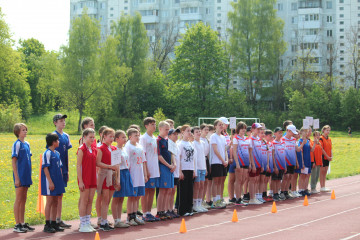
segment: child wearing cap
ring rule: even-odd
[[[62,172],[65,189],[67,186],[67,184],[69,180],[69,167],[68,150],[73,147],[72,146],[69,135],[63,131],[66,125],[66,121],[67,115],[57,114],[53,117],[53,124],[55,125],[56,129],[53,133],[57,134],[59,139],[59,145],[55,150],[60,154],[60,158],[62,163]],[[56,222],[60,224],[61,227],[66,228],[71,228],[71,225],[65,223],[61,220],[62,206],[62,200],[63,196],[62,194],[58,196],[58,201],[57,208],[58,206],[56,217]]]

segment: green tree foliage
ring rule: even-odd
[[[218,39],[217,33],[201,22],[188,29],[180,41],[180,45],[175,49],[176,58],[169,71],[169,81],[170,89],[169,98],[171,102],[171,106],[179,112],[180,108],[183,116],[180,116],[182,121],[191,121],[200,114],[207,116],[214,114],[214,109],[220,108],[217,105],[218,100],[222,97],[219,93],[220,89],[225,86],[225,54],[222,43]]]
[[[31,97],[29,84],[27,83],[26,78],[28,73],[26,69],[22,63],[21,54],[12,48],[13,44],[8,26],[4,20],[4,17],[2,13],[0,7],[0,105],[10,107],[14,104],[18,105],[22,111],[22,115],[25,119],[30,115],[32,110],[30,102]]]
[[[80,126],[83,114],[89,100],[96,92],[101,85],[101,81],[99,81],[99,67],[98,62],[100,35],[100,31],[98,21],[92,18],[86,13],[86,8],[81,16],[73,20],[72,27],[69,32],[69,44],[63,48],[63,73],[64,77],[61,82],[62,91],[62,95],[70,105],[79,111],[79,119],[78,130],[80,131]]]

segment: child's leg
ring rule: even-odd
[[[52,200],[52,204],[50,212],[50,221],[52,222],[56,222],[56,218],[58,217],[58,212],[59,196],[55,197],[53,197]]]
[[[114,197],[112,200],[111,208],[112,214],[114,221],[119,218],[118,213],[118,207],[120,202],[120,198],[118,197]]]
[[[209,183],[208,179],[205,179],[204,185],[204,189],[203,194],[201,197],[203,201],[206,199],[206,195],[208,184]]]
[[[198,199],[202,200],[202,198],[201,198],[203,195],[205,191],[204,192],[205,181],[200,181],[199,184],[199,188],[198,195],[197,199],[200,200]],[[200,202],[197,203],[201,205],[201,200]]]
[[[255,193],[255,184],[256,178],[255,176],[253,177],[249,177],[249,187],[250,199],[254,199],[256,198]]]
[[[291,191],[297,191],[298,179],[298,173],[294,173],[291,180]]]
[[[244,194],[250,193],[249,192],[249,176],[248,169],[244,169],[243,172],[244,170],[243,178],[244,176],[243,186],[243,190]]]
[[[281,191],[286,191],[286,188],[289,174],[284,174],[283,177],[283,179],[281,183]]]
[[[154,188],[152,189],[147,189],[148,191],[147,203],[145,204],[147,204],[146,207],[146,212],[151,212],[152,207],[154,198],[155,192],[156,189]],[[145,215],[145,210],[143,210],[144,212]]]
[[[165,197],[166,193],[166,189],[164,188],[159,188],[159,193],[157,201],[157,211],[160,212],[165,211],[164,205],[166,196]]]
[[[101,194],[97,194],[96,204],[95,206],[98,219],[99,218],[101,218],[101,208],[102,198]]]
[[[143,213],[146,214],[147,210],[147,206],[149,194],[148,191],[150,189],[146,188],[145,189],[145,195],[140,198],[142,209]]]
[[[265,175],[261,174],[260,176],[259,187],[259,193],[261,194],[265,191],[264,187],[265,181]]]
[[[308,188],[310,178],[310,174],[306,174],[305,177],[306,175],[305,179],[304,188],[306,191]]]
[[[80,220],[87,215],[87,210],[88,206],[89,196],[90,192],[89,189],[84,189],[84,191],[80,191],[80,198],[79,200],[80,204],[79,209],[79,215],[81,219]],[[82,221],[81,223],[83,223]]]
[[[171,188],[167,188],[165,193],[164,206],[165,211],[169,211],[171,210],[170,207],[170,198],[172,191],[172,189]]]
[[[62,196],[58,196],[57,204],[56,219],[58,223],[61,219],[62,207],[62,202],[63,194],[60,195]]]
[[[196,202],[197,204],[197,199],[199,195],[200,197],[199,192],[200,182],[194,182],[193,187],[193,207],[196,207],[197,206]]]
[[[235,189],[234,191],[235,185],[235,173],[230,173],[229,171],[228,185],[228,189],[229,199],[235,198],[234,197],[234,193]]]
[[[124,202],[124,197],[120,197],[119,200],[117,207],[117,218],[120,219],[121,219],[122,212],[123,200]]]
[[[53,197],[55,196],[46,196],[45,214],[45,217],[46,221],[50,221],[51,213],[51,211],[53,203],[53,198],[57,198],[57,196]]]
[[[130,219],[130,214],[134,213],[133,212],[133,205],[134,197],[128,197],[127,206],[127,213],[129,221]]]
[[[176,192],[177,187],[178,186],[174,185],[174,188],[171,189],[169,204],[170,204],[170,210],[173,210],[174,208],[174,200]]]
[[[226,180],[226,176],[220,177],[221,181],[220,182],[220,199],[223,199],[224,185]]]
[[[321,167],[320,172],[320,183],[322,189],[323,187],[324,189],[326,180],[326,176],[328,169],[328,167]]]
[[[89,196],[86,209],[86,214],[88,217],[88,224],[90,224],[90,220],[92,208],[93,201],[96,189],[94,188],[90,188],[89,191]]]
[[[221,186],[221,181],[222,181],[221,177],[213,177],[212,184],[212,190],[213,202],[218,201],[217,196],[220,195],[221,188],[220,184]]]
[[[109,200],[110,202],[109,195],[109,189],[102,189],[102,193],[101,194],[102,198],[101,205],[101,215],[102,221],[106,220],[105,222],[107,221],[107,217],[109,205]],[[101,224],[105,224],[104,222]]]
[[[242,194],[242,183],[243,179],[242,172],[243,172],[241,168],[240,169],[236,168],[235,171],[235,175],[234,190],[237,199],[241,198]]]
[[[209,202],[211,201],[212,197],[212,189],[213,181],[211,180],[206,179],[207,183],[206,194],[206,201]]]
[[[23,207],[23,202],[27,202],[26,201],[26,200],[24,201],[24,192],[27,191],[27,187],[17,187],[19,188],[15,188],[16,195],[14,205],[14,215],[16,224],[23,223],[23,212],[25,211],[25,207]]]

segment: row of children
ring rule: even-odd
[[[229,121],[224,117],[216,120],[213,125],[203,124],[199,127],[182,126],[175,129],[173,121],[169,119],[158,124],[159,136],[155,138],[156,124],[155,118],[144,118],[145,135],[140,136],[140,127],[136,125],[130,126],[126,133],[120,129],[116,131],[105,126],[99,129],[99,142],[95,140],[95,126],[93,118],[85,118],[82,123],[83,133],[77,153],[77,176],[80,193],[79,206],[80,223],[79,232],[93,232],[98,227],[104,231],[110,231],[115,228],[125,228],[151,222],[193,215],[194,212],[207,212],[209,208],[225,208],[230,202],[237,205],[260,204],[273,200],[278,201],[311,194],[308,189],[309,178],[311,173],[311,192],[316,193],[316,184],[320,175],[321,191],[330,191],[325,186],[327,168],[332,158],[331,141],[329,137],[330,127],[324,125],[321,137],[319,132],[314,132],[314,141],[310,139],[311,129],[296,130],[291,121],[285,121],[283,127],[277,127],[273,132],[265,128],[264,124],[254,123],[250,128],[243,122],[239,122],[230,137],[227,132]],[[44,232],[64,231],[64,227],[72,227],[61,221],[61,199],[69,178],[68,165],[68,151],[71,147],[69,136],[64,132],[66,115],[56,114],[53,119],[57,131],[46,135],[47,149],[43,155],[41,185],[41,194],[47,197],[45,212],[46,223],[44,227]],[[26,124],[15,124],[14,132],[18,139],[14,144],[12,153],[16,196],[14,210],[16,223],[14,232],[25,232],[35,230],[24,222],[24,214],[27,189],[31,184],[31,157],[30,146],[25,140],[27,129]],[[96,208],[99,225],[91,225],[90,220],[93,199],[97,191]],[[120,221],[124,197],[127,197],[127,218],[125,222]],[[223,195],[225,179],[229,172],[228,185],[229,203],[225,203]],[[157,214],[151,215],[151,209],[156,191]],[[114,224],[108,222],[107,217],[110,201]],[[139,210],[139,202],[140,198],[143,214]],[[114,165],[115,158],[120,160]],[[271,187],[268,193],[268,183]]]

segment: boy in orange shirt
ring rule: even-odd
[[[319,141],[320,139],[320,132],[316,131],[315,130],[313,134],[314,138],[314,141],[309,140],[312,149],[315,143],[315,148],[314,152],[311,153],[312,157],[311,158],[312,162],[311,181],[311,194],[319,193],[320,192],[316,190],[316,186],[319,178],[320,173],[320,169],[323,163],[322,162],[322,147]]]
[[[322,147],[323,164],[320,170],[320,183],[321,187],[320,191],[323,192],[330,192],[331,190],[325,187],[326,175],[328,170],[329,164],[329,163],[332,159],[333,155],[332,154],[332,144],[331,139],[329,136],[331,129],[330,125],[325,125],[322,129],[322,135],[319,140]]]

